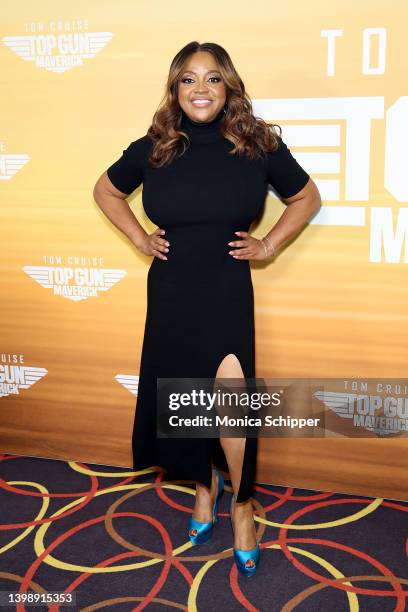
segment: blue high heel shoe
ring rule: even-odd
[[[238,569],[240,572],[248,577],[254,574],[259,564],[260,556],[260,549],[259,542],[257,539],[257,543],[255,548],[249,550],[245,550],[237,549],[233,548],[234,559]],[[230,507],[230,518],[233,532],[234,534],[234,530],[232,518],[232,510],[235,499],[235,495],[232,495]]]
[[[224,480],[218,469],[212,469],[217,475],[217,492],[212,511],[212,521],[204,523],[196,520],[191,516],[189,522],[189,529],[188,533],[190,540],[194,545],[198,544],[202,544],[209,540],[212,534],[213,527],[218,519],[217,514],[219,501],[224,489]]]

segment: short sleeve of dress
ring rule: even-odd
[[[130,143],[128,147],[123,152],[120,158],[111,165],[107,170],[107,174],[113,185],[122,192],[130,195],[143,181],[145,165],[147,161],[148,153],[148,146],[149,140],[146,135]]]
[[[299,192],[306,184],[310,177],[308,174],[292,155],[289,149],[280,136],[278,136],[279,146],[275,151],[267,152],[266,168],[267,178],[269,183],[279,194],[282,198],[288,198]]]

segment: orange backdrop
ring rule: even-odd
[[[315,0],[311,6],[298,0],[284,4],[238,0],[195,5],[183,0],[176,3],[127,0],[53,3],[45,0],[38,5],[12,3],[0,27],[3,89],[0,161],[2,238],[1,276],[0,415],[1,450],[6,451],[131,465],[130,439],[137,388],[146,303],[146,276],[150,259],[139,253],[105,217],[93,200],[92,189],[98,177],[134,139],[144,135],[161,98],[171,58],[190,40],[218,42],[229,51],[252,99],[255,113],[282,126],[285,142],[319,187],[324,205],[311,224],[271,264],[252,263],[256,311],[257,377],[404,377],[408,358],[407,285],[408,185],[407,172],[408,100],[402,75],[407,73],[406,33],[407,3],[379,1],[361,4],[358,15],[351,0],[331,3]],[[253,234],[261,238],[285,209],[272,190],[267,198],[264,214]],[[147,231],[156,229],[143,212],[140,187],[130,198],[131,207]]]

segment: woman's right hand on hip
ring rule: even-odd
[[[156,256],[164,260],[169,259],[163,254],[169,252],[169,242],[160,236],[165,234],[165,230],[158,228],[151,234],[147,234],[143,242],[139,248],[144,254]]]

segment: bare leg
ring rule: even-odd
[[[234,504],[233,514],[234,534],[234,547],[243,550],[250,550],[256,546],[256,530],[253,517],[252,502],[250,498],[245,502]],[[220,442],[227,460],[232,486],[235,496],[238,495],[241,477],[244,453],[245,438],[221,438]],[[216,493],[216,477],[213,471],[211,490],[198,482],[196,486],[196,498],[193,518],[202,522],[208,522],[212,520],[212,509]],[[240,362],[234,354],[229,354],[221,361],[214,378],[244,378],[244,376]]]
[[[252,499],[248,500],[239,504],[235,503],[233,509],[234,541],[234,547],[243,550],[250,550],[256,546],[256,530],[253,516]],[[220,442],[225,454],[227,461],[234,495],[237,497],[241,480],[242,469],[244,454],[245,438],[224,438],[220,437]],[[240,362],[234,354],[229,354],[222,361],[217,371],[216,378],[245,378]]]
[[[196,484],[196,494],[195,505],[193,515],[194,519],[201,522],[210,522],[212,519],[212,510],[215,499],[217,487],[217,478],[214,472],[212,472],[212,485],[211,490],[198,482]]]

